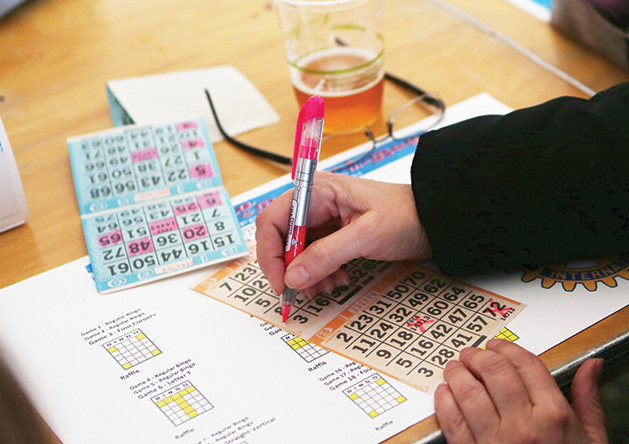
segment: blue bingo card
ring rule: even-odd
[[[106,293],[247,254],[248,250],[228,194],[223,185],[213,149],[202,120],[198,119],[161,125],[123,127],[68,139],[73,174],[83,227],[98,292]]]
[[[80,211],[83,215],[164,197],[187,193],[223,185],[213,149],[203,122],[199,119],[163,125],[122,127],[98,133],[69,138],[68,142],[75,185]]]

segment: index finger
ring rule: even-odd
[[[289,217],[291,209],[292,195],[293,191],[289,190],[284,193],[274,200],[272,204],[265,208],[256,218],[256,232],[255,236],[257,245],[256,249],[258,262],[262,272],[267,278],[273,290],[276,294],[280,294],[284,289],[284,241],[288,229]]]

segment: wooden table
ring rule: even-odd
[[[27,224],[0,235],[0,289],[87,254],[76,201],[65,138],[112,127],[104,88],[106,80],[222,65],[234,65],[252,81],[282,117],[281,123],[243,135],[242,139],[290,155],[297,108],[284,59],[278,20],[270,0],[197,0],[130,2],[123,0],[34,0],[0,21],[0,113],[12,145],[27,198],[29,217]],[[438,94],[450,105],[484,91],[513,108],[527,107],[564,94],[585,97],[584,93],[490,35],[466,23],[429,0],[389,0],[386,27],[386,68],[392,72]],[[597,91],[629,79],[629,75],[563,37],[551,27],[501,0],[450,0],[456,6]],[[233,196],[286,173],[286,169],[245,154],[225,143],[217,143],[215,149],[227,190]],[[625,331],[629,322],[629,309],[625,309],[542,355],[550,368],[567,363]],[[413,442],[437,429],[436,421],[431,417],[390,440],[391,444]],[[330,139],[322,153],[323,159],[363,141],[359,135]],[[384,116],[407,99],[406,94],[391,86],[385,90]],[[375,129],[383,131],[383,122],[378,122]]]

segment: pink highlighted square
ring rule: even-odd
[[[178,229],[178,225],[175,216],[170,218],[161,220],[149,223],[150,232],[153,236]]]
[[[149,253],[154,251],[152,240],[148,237],[146,237],[141,239],[132,241],[127,243],[127,250],[130,257],[144,254]]]
[[[181,141],[181,145],[184,150],[194,149],[199,148],[205,147],[205,142],[201,139],[193,139],[189,140]]]
[[[208,233],[207,229],[205,225],[201,223],[196,225],[183,228],[181,231],[185,242],[193,241],[199,239],[208,237]]]
[[[123,237],[120,229],[116,229],[116,230],[110,233],[106,233],[102,235],[97,237],[97,241],[99,246],[103,247],[107,247],[115,245],[123,241]]]
[[[206,162],[204,163],[195,165],[190,167],[189,169],[191,177],[199,179],[208,179],[214,177],[214,173],[210,162]]]
[[[222,204],[219,191],[214,192],[205,194],[197,197],[199,204],[202,209],[210,208]]]
[[[199,204],[196,203],[198,202],[187,202],[189,203],[185,203],[179,204],[174,206],[173,210],[176,216],[177,215],[178,216],[192,212],[195,212],[199,210]]]
[[[158,153],[157,149],[153,147],[147,149],[135,151],[132,154],[132,162],[135,163],[143,161],[148,160],[154,159],[158,157]]]
[[[199,129],[197,123],[193,121],[188,121],[190,122],[184,122],[178,123],[176,127],[178,131],[193,130]]]

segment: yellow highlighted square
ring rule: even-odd
[[[399,397],[395,399],[400,403],[407,401],[405,400],[407,399],[403,396],[399,396]]]
[[[386,383],[387,382],[383,379],[381,378],[377,380],[377,384],[381,386],[382,385]]]
[[[377,416],[378,416],[378,414],[375,410],[369,413],[370,414],[368,415],[373,418]]]
[[[165,399],[164,402],[166,404],[167,404],[173,401],[173,398],[171,397],[169,397]]]
[[[196,411],[188,413],[188,416],[191,418],[198,416],[198,413]]]
[[[355,400],[359,398],[359,395],[355,394],[357,393],[352,393],[349,397],[350,399]]]
[[[173,395],[172,396],[173,399],[177,399],[181,398],[181,395],[178,393],[177,393]]]
[[[190,406],[186,407],[182,409],[187,413],[191,413],[190,412],[194,411],[194,408]]]
[[[136,338],[141,340],[142,339],[146,338],[144,337],[146,336],[142,333],[141,333],[137,335],[136,334]]]
[[[161,402],[160,400],[157,404],[157,406],[161,408],[162,407],[167,404],[166,403],[163,399]]]
[[[123,365],[123,368],[126,369],[130,368],[133,366],[129,363],[127,363]]]
[[[153,350],[152,353],[153,355],[157,355],[161,353],[161,351],[156,349],[157,350]]]
[[[498,339],[503,339],[507,340],[511,342],[515,342],[519,337],[505,327],[493,338]]]
[[[188,393],[192,393],[192,392],[196,391],[195,387],[193,386],[191,386],[187,388]]]
[[[116,352],[114,351],[117,351],[116,347],[114,346],[111,347],[107,349],[110,353]]]

